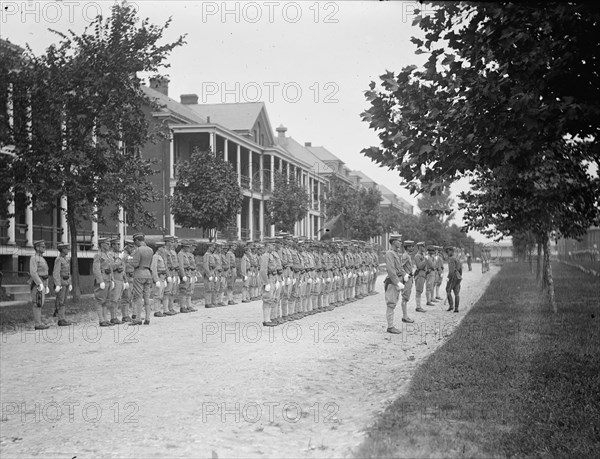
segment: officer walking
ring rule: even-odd
[[[47,281],[49,276],[49,270],[48,265],[43,255],[46,249],[45,241],[39,240],[34,242],[35,253],[30,260],[30,275],[31,281],[30,286],[31,298],[35,328],[37,330],[49,329],[49,325],[43,322],[41,311],[45,301],[45,295],[49,293],[49,289]]]
[[[56,313],[58,316],[58,326],[68,326],[72,324],[65,319],[65,302],[68,292],[72,291],[71,280],[70,257],[68,256],[70,248],[69,243],[62,243],[57,246],[59,251],[59,255],[56,260],[54,266],[53,275],[56,297]]]

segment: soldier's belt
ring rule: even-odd
[[[49,276],[47,275],[40,275],[39,277],[43,280],[47,280]]]
[[[165,271],[158,271],[158,275],[165,275],[168,273]]]
[[[104,272],[106,274],[111,274],[112,270],[111,272],[111,269],[105,269]]]
[[[274,271],[269,271],[268,274],[271,275],[277,275],[278,273],[278,271],[276,270]]]
[[[69,280],[70,278],[70,276],[62,276],[62,280]]]

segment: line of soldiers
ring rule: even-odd
[[[400,297],[403,316],[401,321],[409,324],[415,321],[408,316],[408,305],[414,283],[415,293],[416,311],[422,313],[427,312],[422,306],[422,295],[424,289],[426,294],[426,306],[434,306],[436,302],[442,299],[439,295],[444,269],[444,260],[441,254],[442,246],[432,245],[427,246],[424,242],[415,243],[411,240],[402,241],[402,236],[398,234],[392,234],[389,239],[390,247],[385,256],[387,276],[384,282],[386,308],[387,332],[394,334],[402,333],[394,325],[394,312]],[[453,257],[453,247],[446,247],[446,252],[449,257]],[[456,264],[453,264],[449,277],[455,278]],[[458,312],[458,293],[456,292],[456,312]]]
[[[328,310],[370,295],[376,294],[375,287],[379,263],[377,253],[372,245],[361,241],[338,241],[318,242],[295,237],[285,232],[280,232],[273,238],[264,238],[264,244],[253,244],[260,254],[257,265],[252,252],[245,254],[246,260],[242,259],[245,267],[249,269],[244,276],[244,282],[248,281],[248,288],[253,285],[259,288],[247,293],[246,297],[262,290],[263,312],[263,325],[270,327]]]
[[[98,238],[99,251],[93,259],[94,297],[100,326],[105,327],[129,322],[134,325],[149,325],[153,309],[155,318],[197,311],[190,302],[200,275],[204,275],[205,307],[210,308],[236,304],[233,299],[234,287],[238,274],[235,252],[236,243],[211,242],[201,264],[197,264],[194,254],[195,242],[168,236],[155,244],[156,252],[146,245],[144,233],[137,233],[120,248],[120,239]],[[373,245],[359,241],[341,241],[319,242],[294,237],[287,233],[278,233],[277,237],[266,239],[264,243],[250,243],[245,245],[239,272],[242,279],[242,303],[263,298],[263,326],[274,326],[362,298],[375,293],[378,264],[378,257]],[[45,249],[45,241],[36,241],[34,245],[36,252],[30,261],[31,295],[36,329],[49,328],[41,319],[41,308],[48,293],[48,265],[43,256]],[[64,307],[67,292],[72,290],[68,244],[59,244],[59,255],[54,266],[54,279],[56,295],[56,312],[59,327],[71,325],[65,318]],[[179,311],[175,310],[175,298],[179,298]],[[178,243],[181,247],[180,252],[175,251]],[[117,318],[120,306],[121,319]]]

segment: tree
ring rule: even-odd
[[[351,187],[348,183],[332,175],[329,181],[329,188],[327,192],[322,198],[322,206],[325,210],[325,215],[327,219],[331,219],[340,215],[344,224],[343,233],[342,237],[349,238],[350,234],[351,221],[359,211],[359,204],[357,196],[357,191]]]
[[[352,239],[367,240],[382,233],[382,222],[380,206],[382,196],[380,191],[375,188],[360,188],[357,193],[358,195],[358,212],[350,217],[350,235]]]
[[[237,175],[231,164],[227,162],[208,151],[201,151],[194,149],[189,161],[183,161],[177,164],[176,170],[177,182],[171,202],[171,211],[175,218],[175,222],[186,228],[203,228],[213,231],[224,230],[235,221],[236,216],[241,210],[243,197],[242,192],[237,180]]]
[[[116,208],[113,218],[117,218],[118,207],[123,207],[137,219],[134,223],[151,226],[155,219],[144,207],[144,203],[156,199],[157,195],[148,178],[153,172],[151,162],[141,157],[140,148],[160,137],[163,132],[151,130],[142,108],[156,106],[142,91],[138,72],[157,72],[172,49],[184,43],[183,36],[165,46],[158,44],[170,20],[162,26],[150,25],[148,18],[140,23],[133,6],[123,3],[112,6],[112,15],[105,19],[99,15],[80,36],[69,30],[68,35],[58,32],[61,42],[49,47],[44,55],[36,57],[29,50],[30,65],[23,76],[22,95],[32,107],[27,115],[32,132],[20,132],[17,146],[20,151],[17,163],[26,168],[26,179],[15,184],[16,191],[31,192],[35,208],[55,208],[64,196],[67,201],[67,219],[71,238],[74,297],[79,298],[77,230],[80,222],[95,219],[96,208],[99,221],[105,218],[104,209]]]
[[[267,215],[270,222],[275,225],[276,229],[282,231],[286,231],[293,235],[296,222],[300,221],[305,217],[309,207],[309,196],[305,189],[294,179],[290,179],[287,175],[277,172],[274,177],[274,189],[270,199],[266,204]]]
[[[431,192],[423,192],[418,199],[417,204],[422,214],[433,216],[445,222],[449,222],[453,218],[454,212],[453,208],[455,204],[451,194],[449,185]]]
[[[548,240],[552,230],[566,236],[578,236],[588,226],[598,222],[599,177],[588,172],[599,165],[598,130],[600,91],[597,87],[600,8],[592,3],[554,3],[550,5],[503,3],[465,3],[441,4],[431,16],[420,16],[414,21],[425,33],[424,39],[413,38],[418,54],[429,53],[429,59],[422,70],[410,65],[396,75],[389,71],[381,76],[382,91],[372,82],[365,96],[372,106],[361,115],[380,136],[381,146],[364,149],[363,153],[382,165],[397,170],[412,192],[437,190],[463,176],[470,177],[476,192],[460,194],[467,207],[473,207],[466,217],[469,228],[490,229],[490,234],[508,235],[535,226],[536,236],[544,248],[544,259],[549,260]],[[545,262],[544,277],[551,303],[555,309],[550,264]],[[560,182],[553,184],[546,177],[558,178]]]

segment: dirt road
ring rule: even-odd
[[[347,457],[362,440],[364,427],[391,401],[406,391],[417,366],[444,342],[485,289],[498,267],[483,275],[477,267],[465,273],[462,288],[462,311],[458,314],[446,312],[440,301],[425,314],[414,312],[414,298],[409,310],[416,323],[403,328],[403,335],[385,334],[385,307],[382,293],[335,309],[268,330],[260,324],[261,304],[256,302],[154,319],[150,326],[99,328],[93,323],[43,331],[19,330],[1,335],[0,370],[2,417],[0,424],[0,454],[3,458],[22,457],[216,457],[305,457],[310,458]]]

